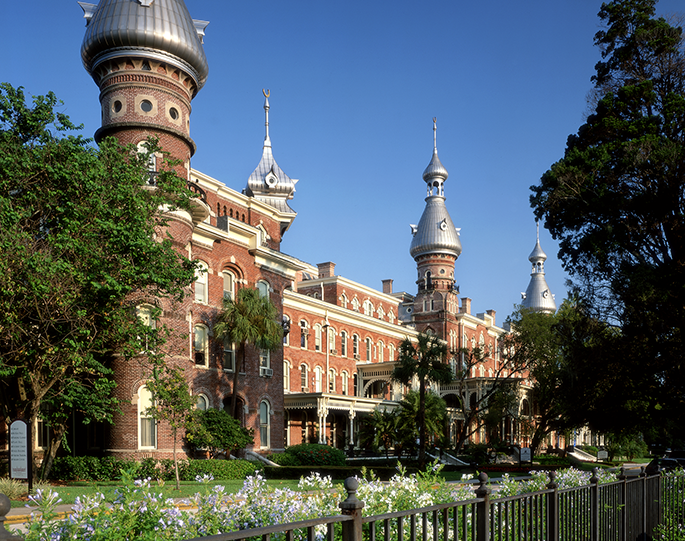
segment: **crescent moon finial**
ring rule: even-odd
[[[263,89],[262,91],[265,98],[269,98],[270,96],[270,91],[269,89],[265,90]]]

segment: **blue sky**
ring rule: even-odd
[[[463,250],[455,269],[462,296],[471,296],[473,313],[494,308],[500,325],[519,300],[530,279],[528,256],[535,245],[535,222],[529,203],[530,188],[563,153],[567,136],[579,128],[587,112],[586,98],[599,53],[592,40],[599,28],[599,1],[582,0],[394,1],[323,2],[310,0],[229,2],[224,0],[185,0],[192,17],[210,21],[204,43],[210,67],[209,81],[194,100],[190,132],[199,147],[191,165],[240,191],[260,159],[264,133],[263,88],[271,89],[270,132],[275,158],[287,175],[300,180],[291,206],[299,213],[282,244],[283,251],[310,263],[336,262],[336,273],[380,290],[382,279],[393,278],[395,291],[415,292],[416,266],[409,253],[411,223],[419,223],[426,190],[421,176],[432,155],[432,117],[438,117],[438,155],[450,174],[445,186],[446,205],[461,236]],[[85,28],[81,7],[72,0],[4,1],[0,5],[0,79],[39,95],[52,89],[65,104],[63,110],[91,136],[100,124],[98,89],[81,65],[79,50]],[[556,257],[558,246],[541,227],[541,245],[548,255],[546,278],[559,304],[566,295],[566,274]],[[656,7],[664,15],[683,8],[680,0],[662,0]]]

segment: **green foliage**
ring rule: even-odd
[[[419,333],[415,343],[408,338],[401,342],[398,353],[398,361],[391,376],[392,380],[410,386],[415,377],[419,381],[419,398],[415,421],[418,426],[419,434],[419,464],[425,464],[425,456],[428,433],[426,410],[426,401],[427,387],[428,383],[448,384],[453,381],[453,373],[447,362],[447,347],[443,341],[431,334]]]
[[[291,466],[300,466],[300,463],[298,459],[294,454],[286,452],[279,453],[274,453],[268,456],[269,460],[280,466],[288,467]]]
[[[286,459],[294,466],[344,466],[346,463],[346,458],[344,452],[336,448],[327,445],[315,444],[300,444],[286,448],[284,455],[288,455],[292,458]]]
[[[418,417],[420,408],[420,393],[416,391],[408,391],[399,403],[399,409],[397,413],[397,442],[403,448],[415,450],[416,446],[416,441],[420,436],[420,427],[416,421]],[[432,392],[428,391],[425,396],[424,415],[424,423],[426,435],[426,443],[440,441],[443,434],[447,413],[445,400]]]
[[[173,480],[175,476],[174,461],[169,459],[157,460],[149,458],[139,462],[117,459],[113,457],[57,457],[51,473],[51,479],[65,481],[113,481],[121,479],[123,474],[133,478],[147,478],[165,480]],[[190,459],[178,461],[180,477],[182,481],[194,481],[197,476],[212,475],[216,480],[225,479],[243,479],[248,475],[252,475],[261,468],[254,463],[244,460],[198,460]]]
[[[243,288],[238,291],[235,299],[226,297],[224,301],[223,311],[219,314],[214,329],[216,339],[235,343],[240,345],[242,355],[236,356],[232,389],[233,393],[231,412],[233,417],[237,417],[237,408],[238,378],[246,353],[246,346],[250,345],[259,349],[274,350],[282,347],[283,328],[278,321],[278,310],[268,297],[261,297],[257,289]]]
[[[616,434],[610,434],[606,435],[606,448],[611,462],[617,457],[624,457],[630,460],[637,458],[642,458],[649,455],[649,450],[641,434],[629,433],[620,433]]]
[[[36,97],[28,104],[23,90],[4,83],[0,85],[0,333],[0,377],[5,418],[10,419],[21,413],[33,424],[43,404],[52,409],[43,414],[52,427],[54,436],[48,454],[48,466],[62,440],[68,415],[75,408],[89,421],[110,421],[117,407],[108,360],[112,350],[128,357],[141,355],[139,337],[146,336],[152,352],[163,342],[163,334],[141,324],[130,301],[134,293],[138,301],[154,305],[157,298],[167,296],[179,300],[194,277],[194,265],[172,248],[171,239],[159,236],[160,227],[166,224],[160,209],[187,206],[192,195],[183,180],[167,168],[159,172],[156,190],[145,187],[148,157],[107,138],[97,149],[81,136],[68,134],[76,129],[67,116],[54,110],[61,104],[53,93]],[[160,151],[151,140],[148,152]]]
[[[212,457],[216,456],[222,451],[231,451],[244,448],[253,442],[253,430],[242,427],[239,421],[233,418],[226,410],[209,409],[205,410],[194,410],[191,415],[192,421],[188,426],[186,437],[191,445],[198,449],[209,449]]]
[[[560,245],[559,256],[582,297],[589,317],[614,325],[618,332],[598,334],[599,342],[590,357],[575,369],[580,379],[601,381],[577,404],[588,413],[586,421],[604,430],[641,430],[651,441],[674,442],[682,439],[682,428],[685,417],[685,366],[681,361],[685,340],[685,209],[683,170],[685,163],[685,42],[681,28],[655,16],[655,0],[616,0],[603,4],[599,16],[607,27],[596,34],[595,42],[603,53],[594,78],[593,111],[575,135],[569,136],[564,156],[543,175],[539,185],[532,187],[531,205]]]

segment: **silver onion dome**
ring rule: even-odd
[[[82,61],[87,71],[92,75],[95,69],[104,61],[123,56],[139,56],[161,61],[181,69],[190,75],[195,81],[199,90],[204,84],[208,75],[208,65],[202,44],[202,37],[208,22],[193,20],[183,0],[100,0],[99,4],[78,2],[84,11],[87,27],[81,50]]]
[[[547,256],[540,245],[539,236],[539,224],[538,226],[538,236],[536,244],[528,259],[532,263],[531,279],[526,292],[522,294],[522,306],[528,309],[540,312],[553,313],[557,310],[554,296],[551,292],[545,278],[544,266]]]
[[[287,200],[293,199],[297,179],[292,179],[282,170],[273,157],[272,148],[269,133],[269,123],[268,114],[270,107],[268,99],[271,93],[267,90],[263,90],[265,101],[264,107],[266,122],[265,120],[266,133],[264,141],[262,157],[258,165],[249,178],[245,193],[248,197],[253,197],[285,213],[296,213],[288,204]]]
[[[456,258],[461,254],[462,248],[459,236],[459,231],[454,225],[445,205],[443,184],[449,174],[438,158],[436,136],[436,121],[434,117],[434,145],[433,154],[430,162],[423,174],[423,179],[427,183],[428,195],[425,200],[426,205],[418,225],[411,225],[413,239],[410,248],[410,254],[415,259],[420,256],[433,253],[442,253],[452,255]]]

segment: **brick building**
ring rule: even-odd
[[[255,431],[254,451],[278,450],[303,441],[327,442],[340,447],[355,444],[360,419],[381,405],[394,408],[404,390],[389,380],[401,340],[429,330],[445,340],[451,349],[480,346],[490,352],[480,367],[474,368],[467,388],[447,387],[439,390],[449,404],[451,430],[464,420],[457,405],[483,390],[498,368],[498,339],[505,331],[496,325],[494,311],[472,316],[470,298],[459,299],[454,267],[461,250],[459,235],[445,207],[444,183],[448,174],[438,158],[435,136],[432,158],[422,176],[428,187],[425,212],[414,230],[410,250],[417,264],[417,293],[392,292],[392,280],[384,281],[382,290],[375,290],[335,274],[335,264],[328,262],[314,266],[280,251],[281,241],[297,215],[288,204],[295,191],[295,182],[275,162],[269,132],[269,94],[265,92],[265,134],[262,157],[243,190],[192,169],[190,161],[196,149],[190,134],[191,103],[205,83],[209,69],[202,44],[206,22],[191,19],[183,0],[100,0],[99,5],[81,2],[87,25],[82,50],[82,61],[100,89],[102,123],[95,140],[113,134],[124,143],[141,144],[151,135],[159,137],[162,148],[181,163],[176,168],[198,195],[190,211],[173,211],[169,230],[177,249],[203,266],[190,293],[181,304],[160,299],[161,321],[172,330],[168,361],[184,367],[192,393],[198,397],[198,407],[224,408],[231,404],[236,345],[215,341],[212,330],[224,298],[244,287],[256,288],[273,302],[288,331],[282,349],[268,353],[248,349],[238,382],[238,409],[242,423]],[[169,456],[172,444],[168,427],[144,416],[151,397],[145,386],[145,373],[135,364],[118,359],[114,364],[122,410],[113,427],[88,437],[88,446],[77,444],[78,452],[102,452],[130,457]],[[510,440],[519,437],[514,423],[510,421],[501,431]],[[150,161],[150,183],[153,187],[161,155]],[[522,378],[521,407],[525,407],[525,382]],[[146,317],[148,306],[139,306],[141,317]]]

